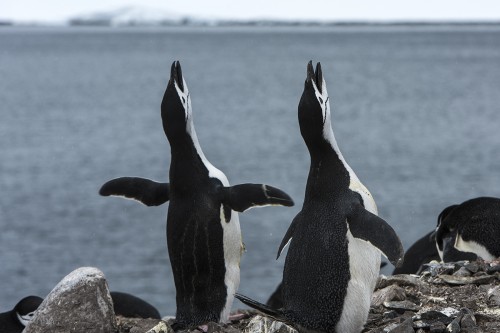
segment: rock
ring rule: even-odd
[[[491,287],[491,285],[487,292],[488,299],[492,302],[497,306],[500,306],[500,288],[499,286]]]
[[[445,332],[446,328],[446,325],[443,323],[439,321],[435,321],[437,322],[433,322],[430,326],[429,332],[432,333],[440,333]]]
[[[466,328],[461,330],[460,333],[483,333],[483,330],[478,327],[473,327],[475,328]]]
[[[397,312],[393,310],[386,312],[384,312],[383,317],[385,319],[393,319],[398,317],[399,316],[398,312]]]
[[[435,261],[422,265],[421,272],[422,275],[430,275],[434,277],[435,276],[447,274],[452,274],[455,270],[455,265],[452,263],[439,263]]]
[[[440,312],[449,317],[456,316],[460,311],[456,309],[449,307],[448,307],[440,310]]]
[[[438,277],[448,284],[457,285],[475,284],[478,285],[483,284],[487,284],[491,283],[496,279],[495,276],[487,275],[481,276],[467,277],[448,275],[439,275]]]
[[[60,333],[79,333],[83,332],[90,333],[114,333],[116,330],[116,321],[112,301],[104,275],[98,268],[82,267],[72,272],[63,279],[49,294],[44,300],[38,309],[34,317],[24,330],[24,333],[39,333],[43,332]]]
[[[159,323],[145,333],[174,333],[174,330],[168,325],[163,321],[160,321]]]
[[[401,286],[418,286],[421,284],[419,278],[413,275],[408,275],[400,274],[402,275],[386,276],[381,275],[377,283],[376,290],[381,289],[394,284]]]
[[[489,274],[494,274],[492,273],[500,272],[500,265],[496,264],[492,264],[494,265],[488,267],[486,271]]]
[[[447,326],[445,332],[450,333],[459,333],[460,331],[460,327],[459,320],[457,319],[455,319]]]
[[[480,270],[481,266],[477,261],[472,261],[474,262],[467,263],[464,267],[471,272],[474,273],[478,272]]]
[[[388,331],[388,333],[414,333],[413,324],[411,318],[408,318],[400,324]]]
[[[455,276],[466,277],[470,277],[471,275],[471,273],[467,268],[463,267],[459,267],[461,268],[452,274]]]
[[[420,307],[414,303],[406,300],[404,301],[396,301],[384,302],[383,305],[387,308],[396,310],[415,311],[415,312],[420,310]]]
[[[425,320],[437,320],[447,318],[449,317],[441,311],[432,310],[420,314],[419,317],[420,319]]]
[[[469,328],[476,327],[476,321],[475,317],[471,314],[465,314],[462,318],[460,322],[461,329],[462,328]]]
[[[372,306],[381,306],[384,302],[395,301],[402,301],[406,299],[406,297],[404,289],[396,285],[391,285],[381,289],[375,291],[372,297]]]
[[[259,315],[255,315],[244,330],[244,333],[259,333],[263,332],[270,333],[298,333],[295,329],[281,322],[273,320],[273,319]]]

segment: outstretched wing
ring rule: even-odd
[[[120,177],[106,182],[100,189],[99,194],[103,196],[122,196],[126,198],[137,200],[147,206],[158,206],[168,201],[169,199],[169,183],[160,183],[147,179],[135,177]]]
[[[242,184],[223,188],[223,202],[233,210],[241,212],[253,207],[258,206],[278,205],[283,206],[293,206],[294,202],[289,195],[277,188],[268,185],[260,184]]]
[[[404,252],[402,244],[398,236],[390,225],[378,216],[371,213],[358,204],[347,218],[348,225],[351,232],[354,237],[370,242],[373,246],[377,247],[389,260],[396,267],[402,264],[403,260]]]

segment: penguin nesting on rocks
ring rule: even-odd
[[[170,77],[161,105],[161,112],[163,128],[171,147],[170,183],[159,183],[141,178],[125,177],[112,180],[102,186],[100,194],[105,196],[112,195],[123,196],[137,200],[147,205],[160,205],[170,200],[167,218],[167,244],[176,290],[176,328],[194,327],[210,322],[226,322],[240,281],[240,258],[243,251],[243,244],[237,212],[242,212],[252,207],[270,205],[293,206],[293,201],[287,194],[276,188],[261,184],[245,184],[230,186],[227,177],[209,162],[201,149],[194,127],[190,94],[182,73],[180,63],[176,61],[172,64]]]
[[[309,61],[304,89],[298,108],[300,131],[310,153],[311,162],[302,209],[292,222],[282,241],[278,251],[278,257],[289,242],[289,247],[284,267],[282,287],[283,308],[273,309],[239,294],[235,296],[244,303],[293,326],[301,332],[326,332],[359,333],[367,319],[371,298],[378,276],[382,252],[393,264],[398,265],[403,257],[402,244],[393,229],[383,220],[377,216],[377,208],[370,193],[357,177],[340,152],[331,127],[329,98],[319,62],[315,70]]]
[[[489,197],[480,197],[468,200],[458,205],[453,205],[444,209],[439,216],[435,236],[437,249],[441,258],[444,262],[451,261],[456,257],[457,250],[462,252],[459,254],[467,253],[472,259],[474,255],[481,257],[482,259],[490,261],[500,257],[500,199]]]
[[[40,304],[42,303],[43,299],[37,296],[28,296],[19,301],[16,305],[11,311],[5,312],[0,314],[0,333],[21,333],[33,317]]]

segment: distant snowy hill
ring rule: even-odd
[[[113,26],[149,26],[166,25],[203,24],[209,23],[208,21],[196,19],[188,16],[160,9],[144,7],[125,7],[120,9],[103,12],[99,12],[81,15],[71,18],[68,22],[72,25],[90,25]]]

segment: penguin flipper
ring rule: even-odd
[[[376,247],[388,258],[391,263],[397,267],[401,265],[403,261],[404,253],[402,243],[392,227],[385,221],[381,218],[365,209],[359,204],[347,218],[349,228],[353,236],[363,240],[369,242]]]
[[[277,188],[263,184],[253,184],[247,183],[223,188],[223,202],[236,211],[241,212],[256,206],[263,206],[274,205],[287,206],[289,207],[295,204],[289,195]]]
[[[243,303],[274,319],[281,321],[286,323],[289,322],[284,315],[279,309],[274,309],[269,306],[256,301],[245,296],[237,293],[236,292],[235,297]]]
[[[121,177],[109,181],[104,184],[99,191],[99,194],[103,196],[121,196],[139,201],[140,202],[147,206],[157,206],[161,205],[169,200],[169,190],[170,188],[169,183],[160,183],[147,179],[135,177]]]
[[[291,240],[293,236],[296,224],[297,224],[298,218],[297,218],[300,214],[300,212],[298,216],[297,214],[297,217],[295,217],[284,236],[278,250],[276,261],[280,256],[284,249],[289,243]]]

